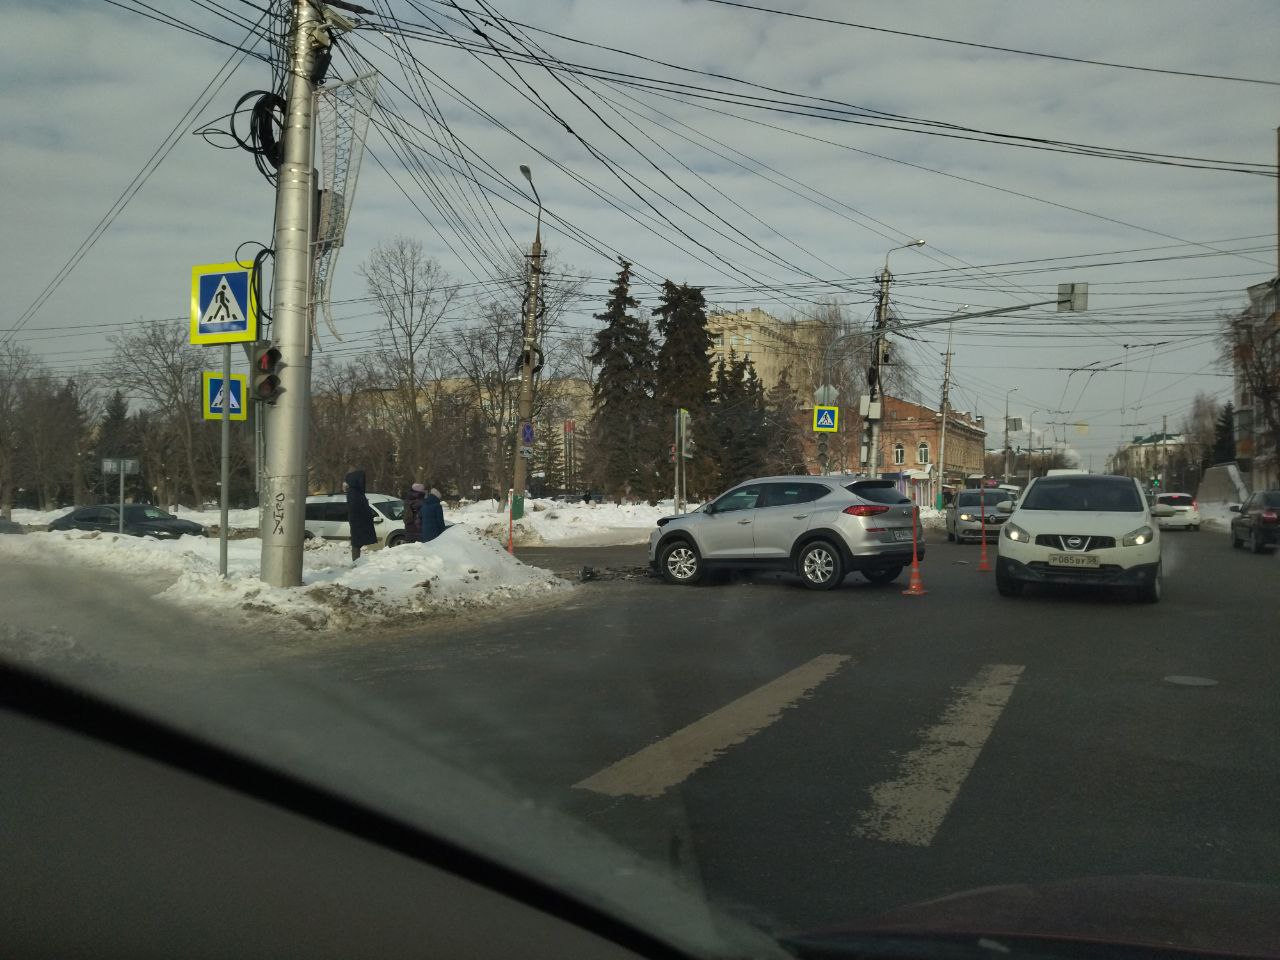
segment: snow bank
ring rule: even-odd
[[[1226,503],[1200,502],[1198,505],[1200,510],[1202,527],[1209,530],[1228,531],[1232,517],[1236,515],[1229,510],[1230,505]]]
[[[310,629],[409,622],[426,614],[481,607],[491,607],[571,590],[570,585],[547,571],[524,564],[472,530],[454,527],[433,542],[367,552],[353,565],[346,543],[319,542],[304,551],[303,586],[295,588],[272,588],[258,581],[260,539],[229,540],[227,580],[218,576],[218,539],[185,536],[171,541],[70,532],[45,533],[0,537],[0,559],[106,568],[155,581],[172,582],[158,597],[187,609],[201,607],[296,623]]]
[[[538,499],[526,500],[524,517],[514,525],[516,545],[555,544],[572,543],[578,545],[633,543],[644,542],[660,517],[673,513],[672,500],[661,501],[655,506],[575,501],[567,503]],[[505,543],[508,533],[508,523],[505,505],[489,499],[446,510],[446,521],[473,530]]]
[[[19,508],[12,509],[12,520],[17,523],[34,527],[45,527],[54,520],[70,512],[74,508],[65,507],[47,511]],[[196,522],[209,527],[217,527],[220,523],[220,513],[218,509],[208,510],[204,509],[198,510],[178,506],[173,512],[175,516]],[[259,522],[258,508],[229,510],[228,515],[230,529],[256,529]]]

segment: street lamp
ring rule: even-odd
[[[1008,431],[1009,417],[1009,400],[1011,393],[1019,390],[1018,385],[1006,391],[1004,421],[1004,473],[1003,477],[1004,483],[1008,484],[1010,477],[1010,451]]]
[[[514,521],[523,516],[524,494],[528,460],[532,453],[533,437],[532,413],[534,364],[536,331],[540,303],[541,249],[540,230],[542,206],[529,166],[521,164],[519,170],[530,184],[537,206],[535,237],[531,249],[528,285],[528,299],[523,312],[522,356],[519,401],[519,424],[514,440],[513,484],[509,512],[509,533],[508,552],[514,552]]]

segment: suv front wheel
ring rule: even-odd
[[[701,578],[703,570],[700,557],[696,548],[688,541],[681,539],[670,542],[661,549],[659,556],[659,565],[663,577],[668,583],[679,584],[694,584]]]
[[[844,576],[843,563],[838,549],[826,541],[816,541],[807,545],[801,550],[797,560],[797,572],[807,588],[818,590],[830,590],[841,582]]]

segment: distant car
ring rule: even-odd
[[[912,560],[914,526],[919,558],[924,556],[923,532],[916,524],[917,507],[889,481],[800,475],[762,478],[741,484],[689,514],[661,518],[649,539],[649,564],[671,584],[693,584],[709,569],[734,567],[794,571],[809,589],[824,590],[834,588],[854,569],[875,584],[893,581]]]
[[[207,529],[194,521],[180,519],[157,507],[139,504],[125,504],[123,532],[131,536],[164,539],[175,539],[184,535],[207,537]],[[48,531],[77,531],[113,533],[120,529],[119,507],[114,505],[99,505],[76,508],[51,522],[48,527]]]
[[[304,516],[305,537],[331,540],[350,540],[350,529],[348,519],[348,510],[345,494],[333,494],[307,497]],[[369,493],[366,497],[374,511],[375,532],[380,546],[394,547],[405,542],[404,517],[404,500],[383,494]]]
[[[1174,508],[1163,504],[1150,507],[1137,481],[1129,477],[1078,473],[1036,477],[1018,503],[1004,502],[999,509],[1009,514],[997,543],[996,588],[1002,596],[1017,596],[1028,583],[1065,584],[1133,587],[1142,601],[1153,603],[1160,601],[1163,588],[1159,529],[1155,519],[1174,515]]]
[[[1195,497],[1188,493],[1167,492],[1156,495],[1154,504],[1171,506],[1175,511],[1174,516],[1158,518],[1157,522],[1161,529],[1186,529],[1199,531],[1201,523],[1201,517]]]
[[[1230,525],[1231,542],[1234,548],[1239,548],[1247,543],[1254,553],[1261,553],[1269,547],[1280,543],[1280,490],[1254,492],[1240,507],[1232,506],[1230,510],[1239,515],[1232,518]]]
[[[1011,499],[1009,492],[998,489],[968,489],[957,492],[946,512],[945,521],[946,534],[949,541],[981,540],[985,536],[989,538],[997,536],[1006,516],[997,511],[996,504]]]

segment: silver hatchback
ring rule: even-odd
[[[706,571],[718,568],[760,568],[793,571],[811,589],[832,589],[855,569],[874,584],[893,581],[912,560],[913,534],[919,559],[923,559],[925,547],[915,504],[887,480],[798,475],[762,478],[742,483],[692,513],[660,519],[649,540],[649,565],[671,584],[697,583]]]

